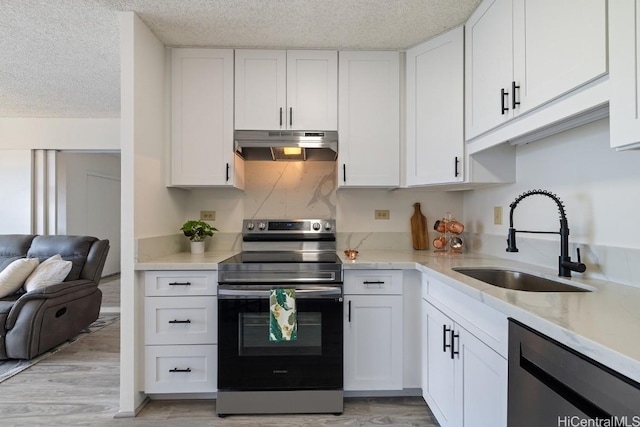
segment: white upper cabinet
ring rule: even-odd
[[[400,183],[400,131],[399,127],[400,119],[399,111],[400,107],[399,53],[390,51],[341,51],[339,69],[339,132],[338,179],[339,187],[397,187]]]
[[[235,129],[284,130],[337,130],[337,51],[236,50],[235,63]]]
[[[464,135],[463,131],[464,123],[464,75],[464,27],[459,27],[406,51],[406,58],[406,100],[407,104],[406,115],[406,185],[411,186],[459,182],[464,181]]]
[[[207,49],[172,49],[171,102],[171,173],[170,184],[176,186],[229,186],[242,187],[242,162],[235,157],[233,147],[233,50]]]
[[[472,15],[467,22],[465,40],[465,66],[466,96],[465,105],[466,139],[472,138],[494,127],[503,123],[510,118],[508,106],[509,100],[507,94],[503,95],[507,91],[513,80],[513,61],[512,0],[485,0]]]
[[[620,148],[640,148],[640,112],[638,107],[640,103],[640,45],[640,8],[636,0],[616,0],[609,2],[609,55],[611,92],[610,109],[610,146]]]
[[[527,111],[583,85],[592,80],[607,73],[607,37],[606,2],[599,0],[514,0],[514,79],[519,89],[510,94],[510,99],[520,102],[515,111]]]
[[[608,93],[600,87],[595,95],[586,95],[586,88],[589,83],[607,74],[607,24],[606,3],[601,0],[568,0],[560,2],[552,0],[485,0],[467,21],[465,41],[466,45],[466,89],[466,139],[470,140],[526,113],[533,112],[544,106],[552,105],[543,117],[499,135],[503,142],[585,112],[607,102]],[[566,100],[575,93],[584,92],[573,99]],[[555,102],[563,98],[564,103]]]

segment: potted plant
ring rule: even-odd
[[[216,228],[201,220],[188,220],[183,225],[180,230],[191,240],[191,253],[195,254],[204,252],[205,240],[207,237],[211,237],[214,233],[218,231]]]

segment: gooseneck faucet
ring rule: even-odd
[[[559,276],[564,277],[571,277],[571,271],[583,273],[586,269],[585,264],[582,264],[580,258],[580,249],[577,247],[577,254],[578,262],[572,262],[569,253],[569,229],[563,202],[554,194],[546,190],[536,190],[531,190],[524,193],[519,196],[510,204],[509,227],[506,252],[518,252],[516,245],[516,233],[560,234],[561,252],[559,259]],[[559,232],[545,231],[537,231],[515,230],[513,223],[513,214],[516,207],[523,199],[533,195],[542,195],[551,198],[558,206],[560,217],[560,228]]]

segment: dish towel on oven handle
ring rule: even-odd
[[[294,341],[297,339],[297,323],[296,302],[295,289],[286,289],[278,288],[270,290],[270,311],[269,334],[269,341],[273,342]]]

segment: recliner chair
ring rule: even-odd
[[[0,271],[16,259],[24,257],[37,257],[42,261],[59,253],[63,259],[73,262],[71,271],[63,282],[28,292],[20,291],[15,294],[0,299],[0,359],[31,359],[74,337],[98,318],[102,299],[102,293],[98,286],[109,249],[109,241],[89,236],[75,236],[57,235],[49,236],[27,235],[0,235]]]

